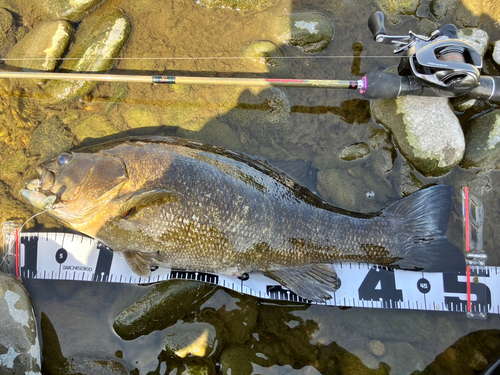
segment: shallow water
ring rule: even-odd
[[[453,186],[458,195],[460,187],[469,184],[485,206],[484,246],[489,258],[488,265],[500,265],[496,244],[500,235],[496,229],[500,213],[498,190],[500,174],[496,171],[466,171],[458,168],[442,178],[425,178],[411,168],[393,146],[390,136],[369,115],[369,102],[353,91],[317,89],[295,89],[263,90],[241,87],[195,86],[185,87],[138,84],[122,85],[103,83],[90,95],[62,106],[46,106],[22,90],[24,83],[15,82],[4,88],[0,101],[2,126],[11,132],[0,152],[1,171],[0,196],[2,221],[15,218],[25,220],[36,211],[19,199],[18,192],[28,177],[34,176],[34,167],[41,155],[48,158],[49,139],[32,137],[33,131],[45,120],[59,118],[72,146],[91,143],[127,134],[165,134],[197,139],[248,153],[272,161],[333,204],[346,209],[365,212],[377,211],[408,193],[413,185],[441,183]],[[361,1],[339,0],[326,2],[281,0],[262,10],[245,11],[206,8],[192,0],[109,0],[99,11],[119,7],[131,18],[132,34],[112,72],[120,74],[144,74],[311,78],[320,79],[358,79],[366,72],[382,70],[398,63],[390,47],[374,43],[365,22],[378,6]],[[320,354],[336,345],[357,356],[368,367],[385,362],[391,367],[391,374],[408,374],[415,370],[422,370],[456,341],[475,331],[500,329],[500,317],[491,314],[486,321],[467,319],[462,313],[345,309],[317,306],[305,307],[281,306],[262,301],[254,334],[263,342],[284,342],[282,347],[268,351],[272,365],[264,367],[254,363],[254,374],[349,373],[337,362],[325,362]],[[142,286],[26,280],[25,284],[32,296],[39,321],[43,315],[53,324],[64,358],[118,360],[137,375],[150,372],[172,373],[178,364],[162,359],[161,331],[130,341],[121,340],[112,329],[113,320],[120,312],[146,293],[148,287]],[[334,41],[322,52],[307,54],[297,47],[284,45],[276,38],[273,27],[279,14],[315,11],[326,15],[335,23]],[[275,69],[242,57],[242,48],[253,40],[271,40],[282,48],[287,58]],[[383,139],[366,158],[349,162],[340,159],[341,150],[355,143],[369,141],[374,133]],[[401,16],[398,25],[386,24],[388,33],[403,35],[410,29],[419,32],[418,17]],[[449,231],[450,240],[461,247],[460,201],[456,199]],[[317,187],[317,172],[325,169],[338,171],[338,186]],[[43,20],[34,7],[16,20],[31,28]],[[383,342],[388,354],[380,358],[370,355],[369,345],[374,339]],[[55,230],[61,226],[43,215],[38,220],[38,229]],[[480,26],[489,32],[491,41],[500,38],[500,31],[486,21]],[[429,16],[428,1],[422,1],[418,14],[422,19]],[[464,351],[472,351],[476,344],[473,339],[462,346]],[[105,122],[107,130],[85,125],[90,124]],[[257,352],[264,350],[254,342],[246,344]],[[187,311],[186,317],[197,315],[199,311]],[[28,0],[18,0],[24,10]],[[300,344],[304,353],[292,349]]]

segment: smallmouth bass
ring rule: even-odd
[[[417,192],[376,213],[360,214],[333,207],[267,163],[247,155],[196,142],[164,137],[135,137],[84,148],[71,153],[63,153],[36,166],[41,178],[28,181],[22,193],[36,208],[44,209],[74,229],[97,239],[113,250],[122,252],[133,271],[138,275],[148,277],[152,266],[163,265],[187,270],[241,275],[246,272],[261,271],[304,298],[314,301],[329,299],[338,286],[337,275],[329,263],[355,261],[429,270],[451,254],[462,254],[445,237],[451,205],[452,187],[437,185]]]

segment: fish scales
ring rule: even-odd
[[[329,205],[280,172],[257,159],[211,146],[182,140],[155,137],[117,141],[64,154],[40,164],[41,179],[28,186],[39,186],[36,193],[26,188],[22,193],[36,206],[40,200],[54,202],[50,213],[80,231],[96,238],[114,250],[123,252],[128,263],[137,274],[147,277],[153,265],[166,265],[176,268],[241,275],[245,272],[262,271],[305,298],[318,301],[329,298],[336,287],[336,274],[332,267],[324,264],[342,261],[360,261],[388,265],[397,262],[406,267],[425,267],[451,245],[444,237],[451,203],[451,188],[438,186],[423,190],[397,202],[381,212],[365,215],[342,210]]]

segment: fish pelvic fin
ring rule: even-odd
[[[134,273],[141,277],[151,277],[151,268],[153,264],[154,256],[156,254],[151,254],[143,253],[132,251],[123,251],[126,261]]]
[[[402,259],[396,263],[400,267],[406,269],[422,269],[429,272],[442,271],[442,272],[460,270],[465,269],[465,259],[463,253],[445,237],[452,205],[453,188],[445,185],[435,185],[414,193],[395,203],[383,211],[383,216],[401,223],[400,231],[404,244],[400,254],[393,254],[397,257]]]
[[[339,286],[339,280],[336,272],[330,264],[311,264],[303,266],[285,268],[274,270],[264,271],[265,275],[277,281],[301,297],[319,303],[332,298],[331,292],[335,292]]]

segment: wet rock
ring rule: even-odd
[[[465,137],[466,147],[464,157],[459,166],[468,169],[475,167],[479,168],[496,169],[500,168],[500,110],[495,110],[483,115],[473,118],[470,122],[468,130]]]
[[[471,333],[461,338],[443,352],[437,356],[435,360],[422,371],[415,371],[412,375],[428,375],[435,374],[450,375],[455,374],[472,375],[477,373],[484,369],[487,365],[496,359],[500,353],[500,331],[496,329],[491,329]]]
[[[16,40],[16,33],[15,22],[13,17],[11,13],[6,9],[0,8],[0,54],[3,56],[7,50],[11,48],[14,44]]]
[[[63,62],[59,67],[59,71],[64,72],[104,72],[111,68],[114,64],[114,58],[118,55],[128,39],[130,31],[130,22],[128,18],[122,11],[117,9],[104,13],[96,14],[96,12],[82,22],[78,29],[74,43],[70,48]],[[84,81],[80,80],[74,81],[63,81],[52,80],[45,87],[45,91],[53,97],[52,104],[56,104],[68,99],[76,98],[87,94],[93,90],[98,82]]]
[[[255,350],[252,349],[246,346],[229,346],[222,351],[219,360],[222,374],[225,375],[237,374],[242,375],[250,375],[254,373],[254,363],[263,366],[270,365],[271,361],[264,359],[263,356],[257,356]]]
[[[100,4],[107,0],[81,0],[77,1],[69,0],[34,0],[38,7],[45,9],[52,19],[66,19],[70,21],[76,21],[82,19],[86,12],[87,12],[98,6]]]
[[[25,70],[54,71],[60,58],[65,52],[71,40],[73,33],[73,25],[67,21],[59,20],[40,24],[30,32],[8,52],[7,57],[9,59],[9,65],[21,68]]]
[[[174,280],[155,285],[152,290],[141,299],[121,313],[115,320],[113,326],[117,334],[124,340],[131,340],[143,335],[148,334],[156,330],[161,330],[171,325],[191,312],[199,307],[205,300],[209,298],[215,287],[206,283],[191,281],[187,282],[182,280]]]
[[[412,345],[406,342],[387,342],[385,346],[387,350],[385,355],[379,359],[381,361],[387,363],[395,374],[409,374],[416,370],[421,370],[425,368],[425,363],[420,354]]]
[[[387,20],[393,23],[398,23],[399,19],[398,15],[414,15],[416,12],[420,3],[420,0],[377,0],[377,2],[383,10],[386,16]]]
[[[243,51],[243,56],[247,57],[251,57],[254,61],[259,62],[268,66],[271,68],[276,68],[284,64],[284,54],[280,47],[273,43],[269,41],[256,41],[248,43],[244,48]]]
[[[498,64],[500,64],[500,40],[498,40],[494,42],[493,47],[493,51],[492,56],[494,61]]]
[[[379,361],[371,354],[363,350],[357,349],[351,351],[351,354],[357,357],[363,364],[365,366],[369,369],[378,369],[379,367]]]
[[[486,31],[476,28],[463,28],[458,30],[458,38],[472,45],[479,54],[484,57],[485,54],[488,48],[489,41],[489,37]]]
[[[180,375],[214,375],[215,373],[215,367],[212,365],[197,363],[186,363],[181,366],[177,368],[177,374]]]
[[[82,141],[87,138],[99,138],[109,136],[115,134],[120,131],[112,125],[109,120],[104,116],[99,114],[95,114],[78,123],[73,129],[73,132],[79,141]]]
[[[232,344],[242,344],[249,340],[257,321],[259,311],[257,302],[254,298],[242,295],[238,293],[227,290],[218,290],[215,294],[200,307],[200,310],[207,309],[216,309],[216,314],[224,324],[224,326],[228,332],[228,342]]]
[[[446,98],[414,97],[407,96],[395,99],[377,100],[372,100],[372,113],[375,119],[391,131],[395,141],[401,152],[413,166],[426,176],[439,176],[448,173],[461,161],[465,148],[465,142],[461,127]]]
[[[165,351],[172,356],[180,358],[198,357],[207,358],[216,357],[215,353],[220,351],[223,345],[217,329],[214,325],[206,322],[179,322],[163,330],[165,337]]]
[[[357,143],[350,146],[342,150],[341,157],[341,159],[347,161],[351,161],[367,157],[370,153],[370,149],[367,143],[361,142],[362,143]]]
[[[230,150],[243,151],[243,147],[238,136],[230,126],[220,121],[213,119],[208,122],[203,128],[198,131],[192,131],[181,128],[177,129],[176,136],[183,138],[196,140],[223,147]]]
[[[45,160],[57,156],[59,153],[70,149],[73,143],[73,137],[69,131],[66,128],[60,119],[56,117],[53,117],[46,121],[45,121],[38,126],[32,134],[30,143],[26,152],[28,157],[36,156],[41,160]]]
[[[451,103],[454,109],[459,112],[464,112],[471,108],[476,104],[477,100],[478,99],[472,99],[467,96],[469,95],[465,95],[457,97],[451,99]]]
[[[0,273],[0,373],[5,374],[41,374],[41,357],[39,339],[37,334],[36,321],[30,297],[18,280],[6,274]]]
[[[139,105],[133,106],[123,115],[128,126],[133,129],[135,128],[148,127],[156,127],[161,125],[161,116],[155,108],[150,106],[144,106]]]
[[[0,178],[3,180],[12,184],[21,179],[23,174],[29,166],[30,162],[23,150],[19,150],[14,153],[6,158],[1,164],[0,169]]]
[[[280,16],[278,20],[278,25],[277,36],[282,42],[292,46],[298,46],[302,48],[304,52],[311,53],[322,51],[331,43],[334,33],[334,27],[332,21],[323,14],[314,12],[306,13],[294,13],[284,16]]]
[[[385,354],[386,350],[385,346],[381,341],[377,340],[371,340],[368,345],[371,353],[376,356],[381,356]]]
[[[446,18],[449,14],[455,10],[460,1],[461,0],[433,0],[430,5],[431,11],[435,18],[439,20]]]
[[[383,375],[388,374],[383,367],[379,366],[376,368],[371,368],[365,365],[363,361],[359,357],[353,353],[346,352],[341,358],[339,363],[340,373],[343,374],[373,375]],[[374,363],[370,361],[369,364],[374,366]]]
[[[440,25],[437,23],[433,21],[428,18],[424,18],[419,21],[418,26],[419,33],[425,35],[429,35],[434,31],[438,29]]]
[[[197,2],[211,8],[224,8],[241,10],[245,10],[264,9],[273,4],[270,0],[200,0]]]

